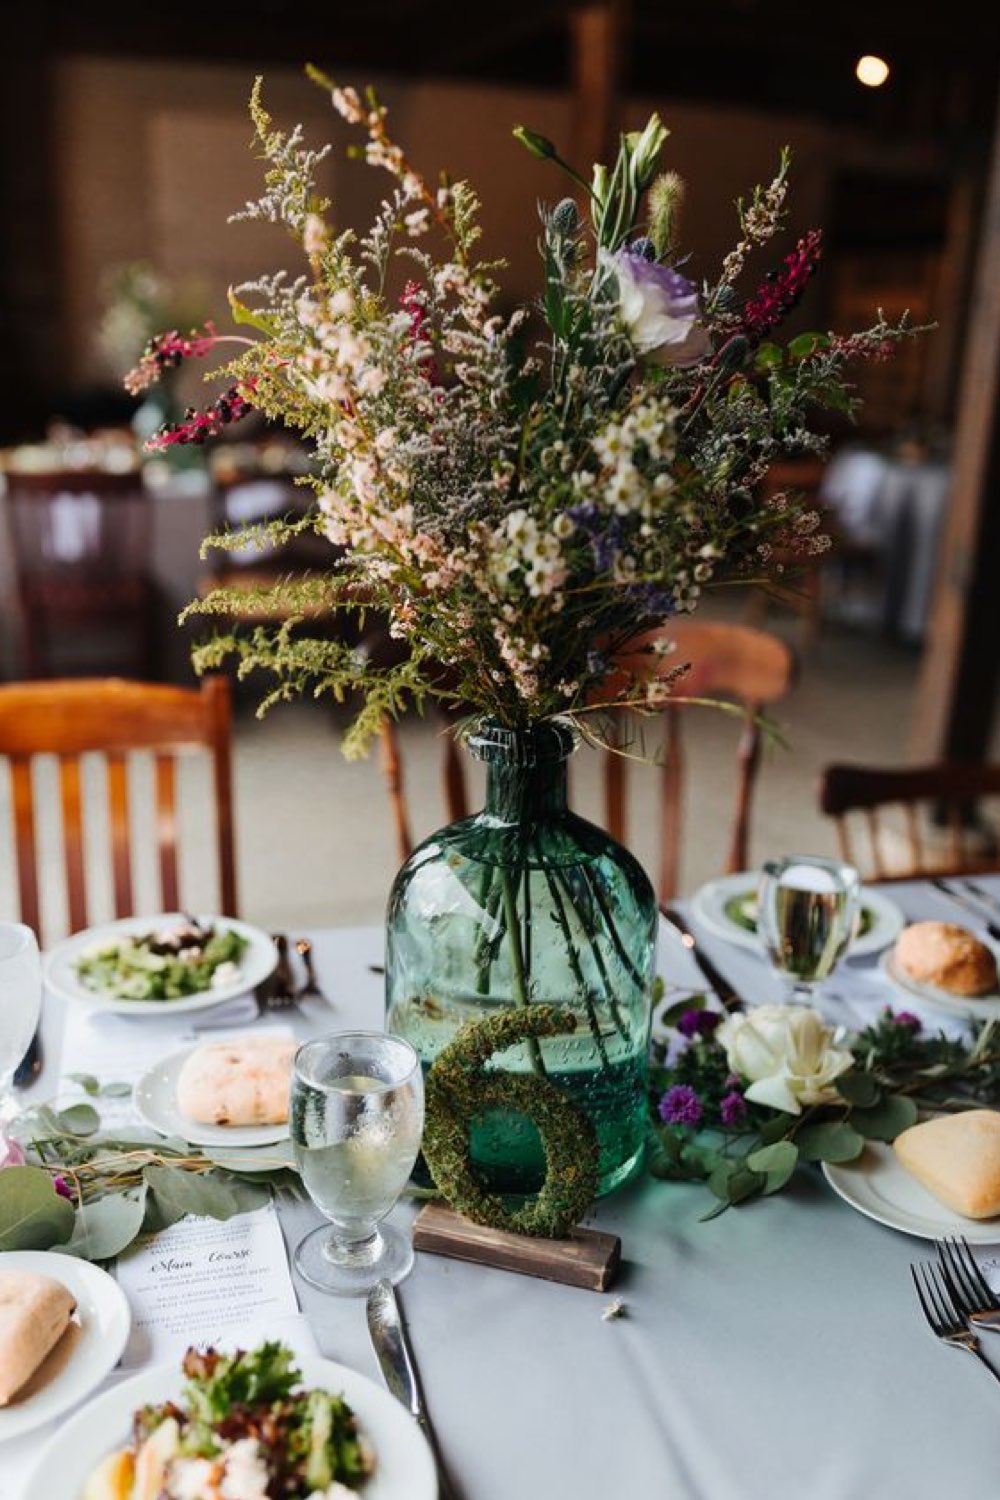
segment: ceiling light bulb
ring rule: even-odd
[[[875,88],[884,84],[889,75],[889,67],[886,61],[879,56],[867,54],[861,57],[857,62],[855,71],[857,79],[865,86]]]

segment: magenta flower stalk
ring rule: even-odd
[[[820,229],[813,229],[799,240],[794,250],[783,259],[782,268],[763,282],[752,299],[745,304],[741,317],[742,332],[754,343],[758,343],[781,322],[800,299],[809,280],[817,268],[822,252],[822,237]]]
[[[176,445],[192,444],[199,445],[221,433],[226,426],[242,419],[254,408],[240,387],[233,386],[208,407],[200,411],[190,407],[186,413],[184,421],[175,425],[166,425],[146,442],[145,447],[149,452]]]

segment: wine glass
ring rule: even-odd
[[[853,938],[859,910],[860,878],[855,868],[841,861],[810,856],[792,855],[764,863],[758,894],[759,926],[770,960],[791,985],[790,999],[809,1004],[818,985],[828,977]]]
[[[305,1280],[325,1291],[344,1296],[363,1296],[379,1279],[402,1280],[414,1262],[409,1236],[382,1222],[396,1202],[412,1171],[420,1145],[423,1123],[423,1078],[419,1058],[409,1043],[394,1035],[372,1032],[335,1032],[305,1043],[295,1055],[291,1090],[290,1133],[297,1164],[309,1197],[331,1223],[309,1234],[295,1250],[295,1263]]]
[[[42,994],[41,963],[35,934],[30,927],[17,923],[0,923],[0,1126],[18,1113],[11,1090],[13,1074],[28,1048],[39,1020]]]

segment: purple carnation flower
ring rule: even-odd
[[[62,1197],[70,1201],[74,1201],[74,1195],[69,1182],[62,1174],[56,1174],[53,1178],[53,1186],[56,1193]]]
[[[906,1011],[901,1011],[894,1014],[893,1018],[896,1025],[906,1027],[910,1029],[916,1034],[922,1030],[922,1023],[919,1017],[913,1013]]]
[[[677,1030],[684,1036],[690,1039],[700,1036],[705,1038],[712,1036],[720,1023],[721,1017],[717,1012],[693,1007],[682,1013],[677,1023]]]
[[[697,1125],[703,1117],[703,1106],[694,1088],[686,1084],[679,1084],[669,1087],[659,1101],[658,1111],[661,1118],[666,1124],[678,1124]]]
[[[744,1097],[739,1091],[733,1090],[722,1097],[719,1108],[721,1122],[725,1127],[730,1128],[742,1123],[747,1113],[747,1106]]]

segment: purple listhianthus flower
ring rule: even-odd
[[[661,1119],[668,1124],[677,1124],[698,1125],[703,1118],[703,1107],[696,1091],[692,1086],[685,1084],[676,1084],[667,1089],[659,1101],[658,1110]]]
[[[743,1122],[747,1113],[747,1106],[743,1094],[736,1090],[731,1090],[720,1099],[719,1112],[721,1123],[728,1128],[732,1128]]]
[[[682,1013],[677,1023],[676,1029],[684,1036],[690,1039],[697,1037],[709,1037],[714,1033],[720,1022],[721,1018],[717,1012],[693,1007]]]
[[[699,324],[700,308],[696,286],[672,268],[649,260],[630,249],[623,249],[613,254],[602,252],[602,262],[614,275],[617,282],[621,315],[636,351],[654,363],[686,367],[697,363],[711,353],[711,345],[706,330]]]

